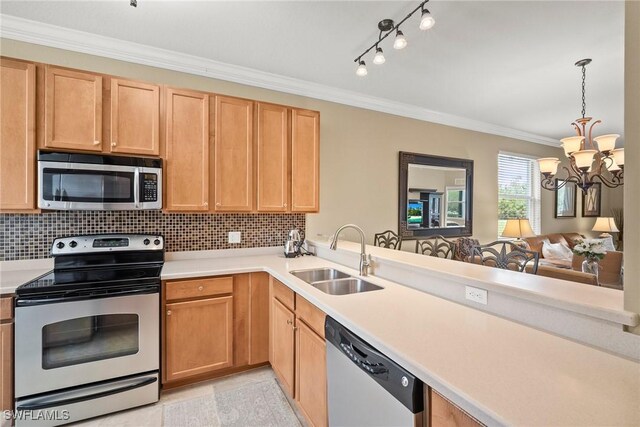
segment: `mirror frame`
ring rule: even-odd
[[[405,240],[411,240],[426,236],[437,235],[448,237],[472,236],[473,208],[473,174],[474,164],[473,160],[436,156],[400,151],[399,159],[398,234]],[[466,180],[465,184],[466,196],[466,218],[464,227],[446,228],[426,228],[412,229],[408,228],[407,223],[408,183],[408,170],[409,164],[414,164],[462,169],[466,170]]]

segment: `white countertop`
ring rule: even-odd
[[[640,364],[636,362],[413,289],[372,276],[366,279],[385,288],[379,291],[339,296],[327,295],[289,274],[289,270],[330,266],[356,276],[358,271],[315,257],[287,259],[271,250],[261,252],[238,252],[232,257],[216,255],[212,258],[180,259],[184,256],[168,256],[162,272],[163,280],[192,277],[266,271],[393,359],[471,414],[486,424],[531,425],[640,425]],[[3,270],[0,277],[0,292],[6,292],[17,273]],[[24,282],[42,273],[35,270],[22,274]]]
[[[167,261],[162,274],[163,279],[169,279],[260,271],[266,271],[386,354],[480,420],[488,424],[531,425],[640,425],[640,364],[566,339],[522,325],[385,280],[370,276],[367,280],[383,286],[383,290],[351,295],[333,296],[324,293],[289,274],[289,270],[329,266],[357,276],[357,271],[316,257],[286,259],[281,254],[232,258]]]

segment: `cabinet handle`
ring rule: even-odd
[[[169,316],[173,313],[172,312],[171,310],[167,310],[167,316]]]
[[[204,206],[208,206],[208,202],[204,202]]]
[[[98,140],[95,140],[93,143],[93,145],[99,145],[102,143]]]
[[[292,325],[293,324],[292,320],[289,320],[288,318],[287,323],[288,325]]]
[[[116,147],[117,143],[116,145],[116,141],[112,141],[111,145],[112,147]]]
[[[287,203],[283,203],[285,204],[282,206],[286,208],[287,207]]]
[[[294,332],[299,328],[294,326],[292,327],[292,331],[294,331]]]
[[[221,206],[221,204],[222,203],[218,202],[217,201],[216,206]]]
[[[201,284],[198,288],[199,291],[202,291],[204,288]]]

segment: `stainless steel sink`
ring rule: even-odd
[[[298,270],[290,271],[291,274],[299,278],[309,284],[316,282],[338,279],[348,278],[351,276],[335,269],[329,268],[322,268],[320,269],[316,269]]]
[[[350,277],[340,279],[321,281],[311,283],[312,286],[328,294],[335,295],[344,295],[378,290],[383,289],[382,287],[365,281],[359,278]]]

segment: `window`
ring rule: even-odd
[[[534,232],[540,235],[540,187],[537,180],[539,175],[537,160],[519,155],[500,153],[498,157],[498,237],[502,234],[507,219],[518,218],[528,218]]]
[[[446,187],[446,221],[445,226],[464,226],[465,214],[465,187]]]

